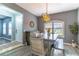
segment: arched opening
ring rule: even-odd
[[[2,4],[0,4],[0,45],[1,45],[15,41],[17,41],[23,43],[23,39],[22,41],[23,37],[23,14],[8,7]]]

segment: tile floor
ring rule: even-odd
[[[65,44],[65,55],[68,56],[79,56],[79,48],[75,48],[71,46],[66,46]]]
[[[0,38],[0,45],[5,44],[10,42],[12,42],[3,38]]]
[[[30,56],[31,55],[31,51],[29,46],[23,46],[18,48],[17,48],[10,51],[8,51],[2,54],[0,54],[0,56]]]
[[[6,52],[2,54],[0,54],[0,56],[31,56],[31,50],[29,46],[24,46],[17,48],[13,50]],[[74,48],[70,46],[65,45],[64,48],[65,46],[65,56],[79,56],[79,49],[78,48]],[[54,50],[54,56],[63,56],[63,54],[61,50]]]

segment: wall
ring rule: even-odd
[[[56,14],[50,15],[52,21],[53,20],[63,20],[64,21],[65,29],[64,33],[65,31],[65,37],[64,42],[69,43],[71,43],[73,38],[73,34],[70,32],[69,25],[74,24],[72,23],[77,22],[77,10],[71,10],[73,11],[64,12]]]
[[[8,3],[10,4],[7,3],[5,3],[3,4],[17,11],[22,13],[23,15],[23,22],[24,28],[23,26],[24,30],[22,31],[28,31],[29,30],[30,31],[37,30],[37,17],[24,9],[17,5],[13,3]],[[30,22],[28,21],[33,20],[35,24],[35,27],[33,28],[27,27],[30,25],[26,22]]]
[[[16,33],[15,34],[16,36],[15,37],[16,41],[20,42],[24,41],[22,39],[22,30],[23,24],[22,26],[23,22],[22,23],[23,19],[22,21],[23,16],[22,15],[18,15],[14,18],[16,18],[15,23]]]
[[[22,24],[23,28],[22,29],[22,34],[21,32],[22,36],[21,34],[22,39],[20,40],[23,40],[23,32],[25,31],[29,31],[27,30],[32,31],[37,30],[37,23],[36,25],[37,20],[36,16],[25,10],[17,5],[13,3],[9,3],[8,5],[8,3],[4,3],[4,5],[10,7],[8,8],[14,9],[14,10],[22,13],[23,15],[23,19]],[[35,23],[35,27],[33,28],[29,28],[28,26],[30,25],[26,23],[30,20],[33,20]],[[19,37],[20,37],[20,36],[19,35]]]
[[[64,41],[66,43],[71,43],[73,38],[73,36],[70,31],[69,29],[69,25],[73,24],[75,20],[77,23],[77,10],[70,10],[72,11],[63,12],[55,14],[51,14],[50,17],[52,21],[55,20],[63,20],[65,24],[64,23],[65,27],[65,31],[63,32],[65,32],[65,36]],[[40,18],[39,17],[38,24],[39,27],[38,30],[42,31],[40,30],[42,29],[44,28],[43,21],[42,23]],[[40,29],[40,26],[42,28]]]
[[[67,43],[71,43],[71,41],[73,38],[73,37],[69,30],[69,25],[71,24],[75,21],[77,21],[77,10],[71,10],[73,11],[64,12],[51,15],[50,14],[51,20],[56,20],[57,19],[58,20],[59,19],[64,21],[65,23],[65,37],[64,41]],[[36,21],[37,19],[36,16],[35,16],[32,14],[23,9],[15,4],[11,3],[12,4],[8,3],[10,4],[3,4],[13,9],[22,13],[23,15],[23,24],[24,28],[23,26],[23,31],[28,31],[29,29],[32,29],[27,26],[30,24],[27,24],[27,21],[30,19]],[[39,18],[39,21],[36,22],[38,22],[38,26],[40,27],[38,27],[40,31],[40,28],[44,29],[42,28],[44,27],[43,24],[42,22],[41,24],[42,20],[41,22]],[[37,25],[33,28],[32,31],[37,29]],[[42,31],[42,30],[41,29],[41,31]],[[31,30],[30,30],[30,31],[31,31]]]
[[[37,29],[37,18],[35,16],[28,13],[25,18],[27,20],[24,20],[24,31],[36,31]],[[33,21],[34,23],[34,27],[30,27],[30,21]]]
[[[44,24],[42,20],[41,21],[40,17],[38,17],[37,24],[38,29],[40,32],[44,32]]]

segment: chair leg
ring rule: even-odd
[[[54,56],[54,48],[52,48],[51,52],[51,56]]]
[[[63,56],[65,56],[65,50],[63,48]]]

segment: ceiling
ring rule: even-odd
[[[79,7],[79,4],[78,3],[74,4],[72,3],[68,4],[56,3],[48,3],[48,14],[52,14],[62,12],[71,10],[76,9]],[[31,13],[37,16],[40,16],[41,14],[46,12],[46,4],[44,3],[17,3],[17,5],[18,5]]]

